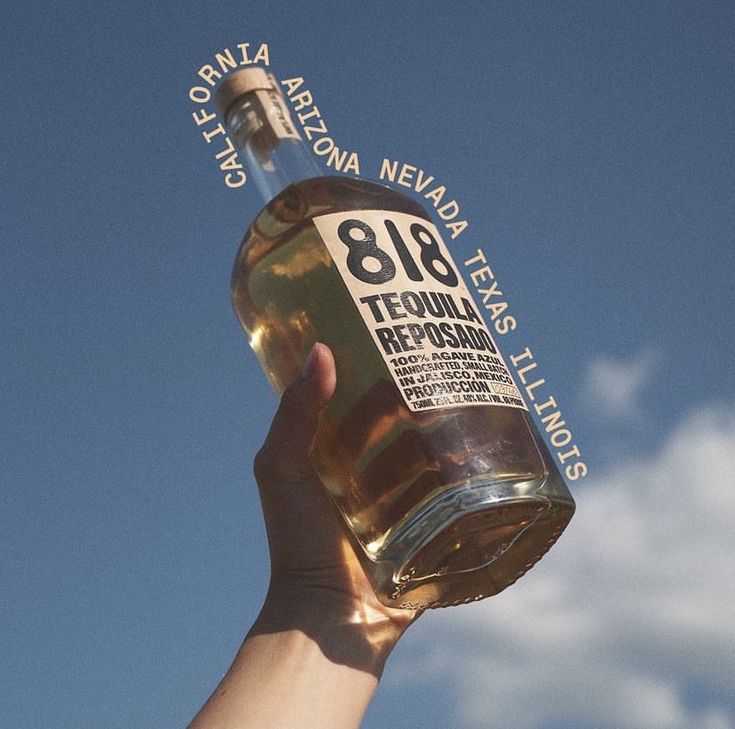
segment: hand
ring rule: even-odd
[[[335,365],[331,352],[325,345],[317,343],[313,347],[302,372],[285,391],[266,440],[255,460],[255,473],[259,488],[269,543],[271,563],[271,584],[265,606],[252,632],[267,632],[297,627],[308,633],[310,617],[318,617],[321,627],[328,618],[332,623],[332,631],[321,636],[319,643],[325,654],[332,660],[379,674],[384,660],[402,633],[418,615],[417,611],[388,608],[378,601],[348,539],[345,525],[309,460],[309,453],[320,413],[333,394],[336,383]]]

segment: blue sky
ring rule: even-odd
[[[735,448],[733,306],[735,6],[728,2],[372,3],[326,3],[318,5],[173,3],[36,4],[4,11],[2,35],[3,160],[0,423],[0,685],[0,725],[37,728],[174,727],[185,725],[221,675],[260,606],[268,575],[263,531],[250,465],[277,404],[229,308],[229,272],[240,237],[262,203],[254,186],[229,191],[192,119],[188,91],[216,51],[244,42],[269,44],[272,70],[281,77],[303,76],[337,144],[359,152],[364,178],[376,178],[383,156],[414,164],[444,183],[471,226],[450,245],[458,262],[483,248],[520,325],[499,343],[506,355],[531,347],[592,471],[572,486],[580,508],[563,540],[527,577],[495,599],[423,616],[398,646],[363,726],[368,729],[395,723],[427,729],[657,727],[735,728],[731,678],[735,673],[735,580],[726,556],[733,551]]]

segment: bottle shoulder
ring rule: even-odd
[[[354,210],[381,210],[406,213],[431,221],[430,216],[419,203],[386,185],[357,178],[322,176],[299,181],[288,186],[266,204],[258,214],[245,234],[236,258],[235,272],[251,267],[266,256],[307,229],[314,229],[313,218],[323,215]]]
[[[425,209],[416,201],[384,184],[357,178],[331,176],[333,177],[317,177],[299,181],[290,185],[265,205],[254,221],[254,226],[258,228],[261,221],[275,222],[277,220],[289,224],[307,221],[314,217],[330,213],[354,210],[385,210],[409,213],[430,220],[429,216]]]

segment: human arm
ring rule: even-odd
[[[376,598],[355,555],[336,510],[309,461],[309,452],[320,412],[334,392],[336,380],[333,356],[327,346],[316,344],[302,372],[286,390],[265,443],[255,460],[255,468],[267,530],[271,562],[271,582],[264,605],[225,677],[189,727],[193,729],[347,729],[357,728],[375,690],[388,654],[418,613],[384,607]]]

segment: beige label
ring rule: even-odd
[[[409,409],[416,412],[446,407],[474,405],[499,405],[527,409],[505,363],[475,305],[435,225],[418,216],[388,211],[369,210],[334,213],[314,218],[314,222],[336,265],[372,337]]]
[[[296,127],[291,120],[288,109],[280,92],[277,87],[273,87],[266,89],[258,89],[255,93],[259,100],[263,108],[267,110],[269,124],[276,137],[280,139],[301,139],[300,135]]]

